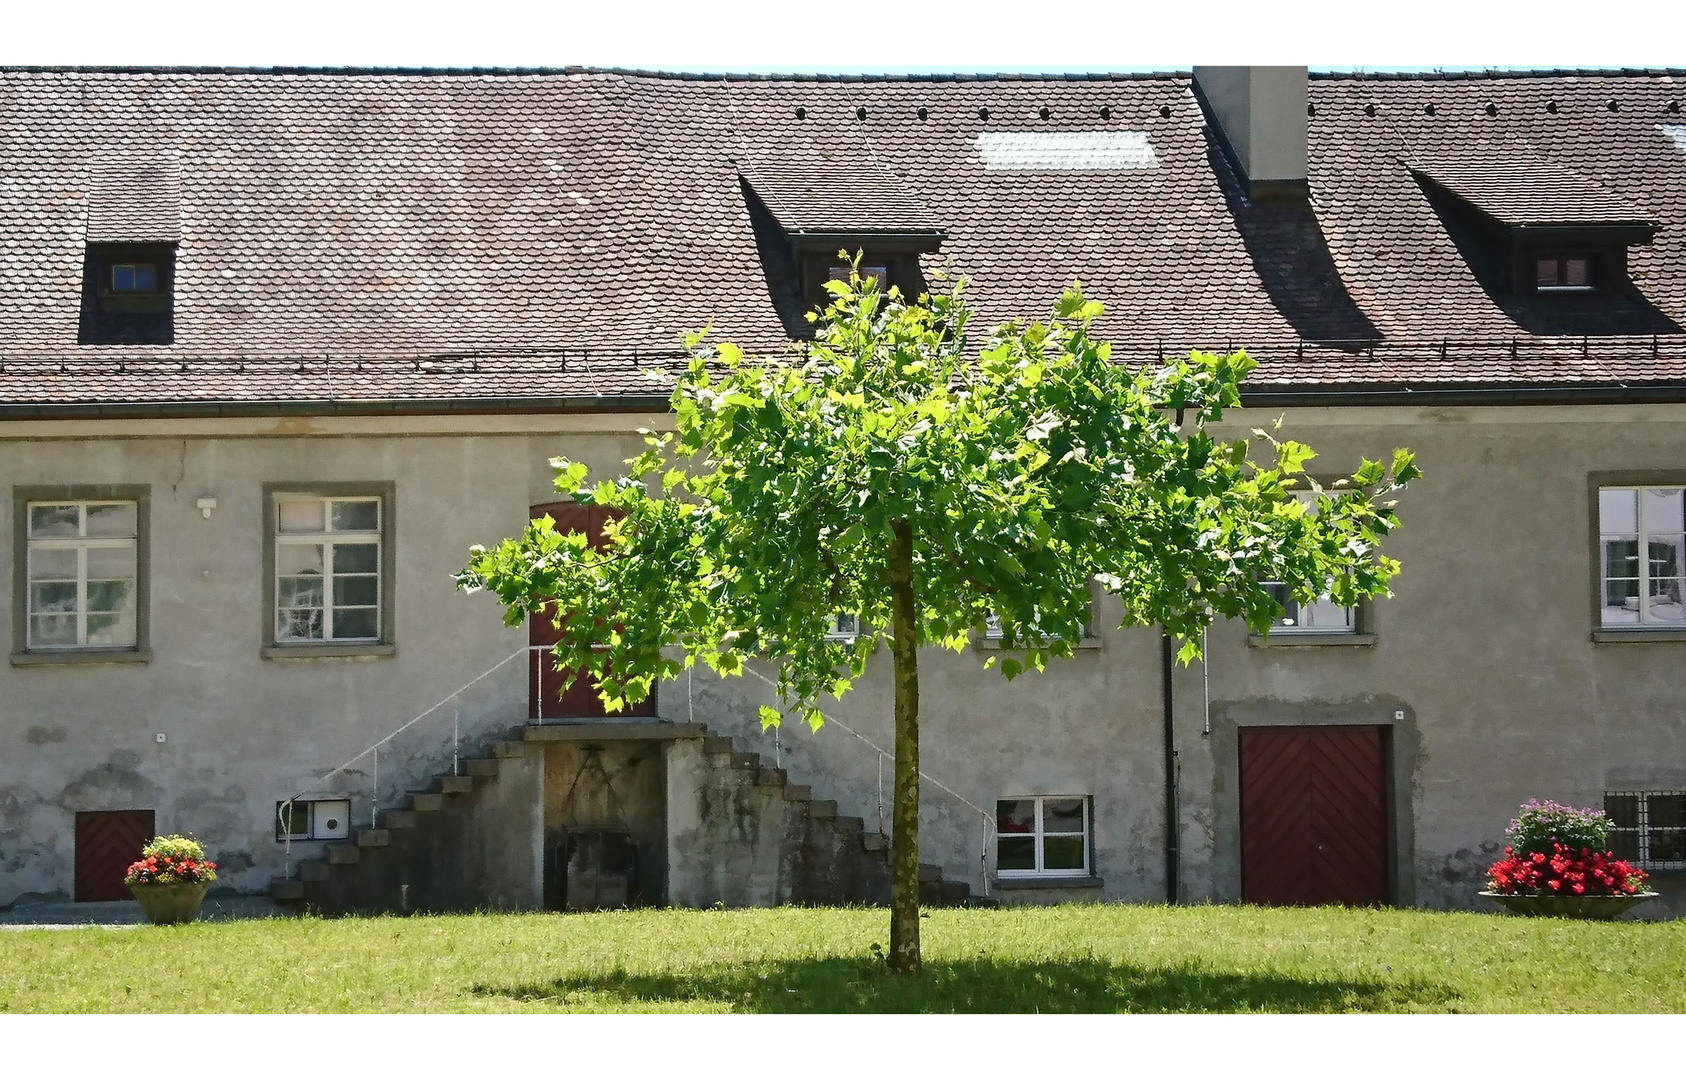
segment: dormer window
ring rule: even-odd
[[[1594,287],[1592,268],[1594,259],[1584,256],[1560,256],[1540,257],[1536,258],[1536,290],[1542,292],[1591,292]]]
[[[890,283],[889,267],[885,265],[863,265],[859,267],[858,273],[863,280],[871,280],[876,283],[878,291],[883,292],[888,290]],[[832,265],[829,269],[830,280],[848,282],[852,268],[848,265]]]
[[[111,291],[118,293],[156,293],[158,288],[158,277],[156,264],[151,263],[116,263],[111,268]]]

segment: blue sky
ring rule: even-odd
[[[1307,63],[1320,68],[1631,66],[1686,64],[1679,33],[1663,30],[1678,22],[1677,5],[1655,0],[1625,0],[1618,18],[1558,18],[1551,4],[1460,0],[1419,0],[1413,3],[1312,0],[1273,7],[1236,0],[1063,0],[1049,4],[987,0],[897,6],[873,0],[826,4],[817,0],[552,0],[291,0],[284,4],[232,4],[225,0],[84,0],[76,2],[9,4],[0,38],[0,64],[65,64],[552,66],[576,64],[682,70],[766,72],[1095,71],[1183,69],[1201,63]]]

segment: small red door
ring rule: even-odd
[[[1373,726],[1243,727],[1239,739],[1243,900],[1268,904],[1379,904],[1388,902],[1388,843],[1386,777],[1386,729]]]
[[[561,634],[548,616],[536,615],[529,620],[529,716],[533,719],[588,719],[608,717],[594,683],[586,679],[577,680],[564,691],[564,674],[556,669],[550,650]],[[558,532],[576,531],[585,534],[594,546],[600,546],[609,512],[601,507],[583,505],[570,501],[532,506],[530,516],[535,520],[549,514]],[[651,717],[655,715],[653,696],[613,716],[618,717]]]
[[[77,812],[75,816],[75,899],[79,902],[126,900],[133,898],[123,883],[128,865],[139,859],[143,846],[154,837],[154,810]]]

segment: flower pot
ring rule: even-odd
[[[1653,891],[1628,895],[1556,895],[1504,894],[1483,890],[1479,895],[1521,915],[1607,920],[1612,919],[1635,906],[1660,895]]]
[[[166,925],[194,921],[209,886],[210,882],[184,882],[172,884],[135,884],[127,886],[141,906],[149,922],[155,925]]]

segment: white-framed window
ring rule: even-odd
[[[1627,792],[1606,792],[1604,802],[1605,810],[1610,826],[1609,844],[1614,854],[1646,869],[1665,870],[1686,870],[1686,791],[1631,791]]]
[[[832,625],[825,635],[826,640],[842,642],[853,642],[860,634],[860,619],[858,615],[852,614],[838,614],[833,616]]]
[[[1090,805],[1087,796],[1026,796],[997,800],[997,874],[1001,877],[1065,877],[1088,876],[1090,872]]]
[[[111,291],[123,293],[152,293],[158,291],[157,272],[156,265],[152,263],[118,263],[111,266]]]
[[[1678,487],[1634,487],[1600,487],[1598,502],[1600,545],[1600,622],[1604,629],[1632,629],[1686,626],[1686,607],[1682,584],[1683,550],[1686,546],[1686,491]]]
[[[138,502],[131,500],[30,501],[26,506],[27,540],[26,650],[32,651],[133,648],[137,645],[138,571]]]
[[[314,642],[372,642],[381,640],[382,574],[382,499],[378,496],[319,496],[278,493],[275,498],[274,573],[275,641],[279,644]]]
[[[1262,583],[1267,592],[1285,611],[1271,628],[1271,634],[1337,635],[1358,633],[1355,608],[1334,602],[1325,595],[1310,603],[1300,603],[1294,599],[1288,587],[1280,582],[1267,581]],[[1310,491],[1292,491],[1292,497],[1306,505],[1307,513],[1313,512],[1317,493]]]
[[[344,839],[349,836],[351,805],[348,800],[297,800],[290,803],[284,801],[276,803],[275,824],[277,841],[293,840],[298,841]]]

